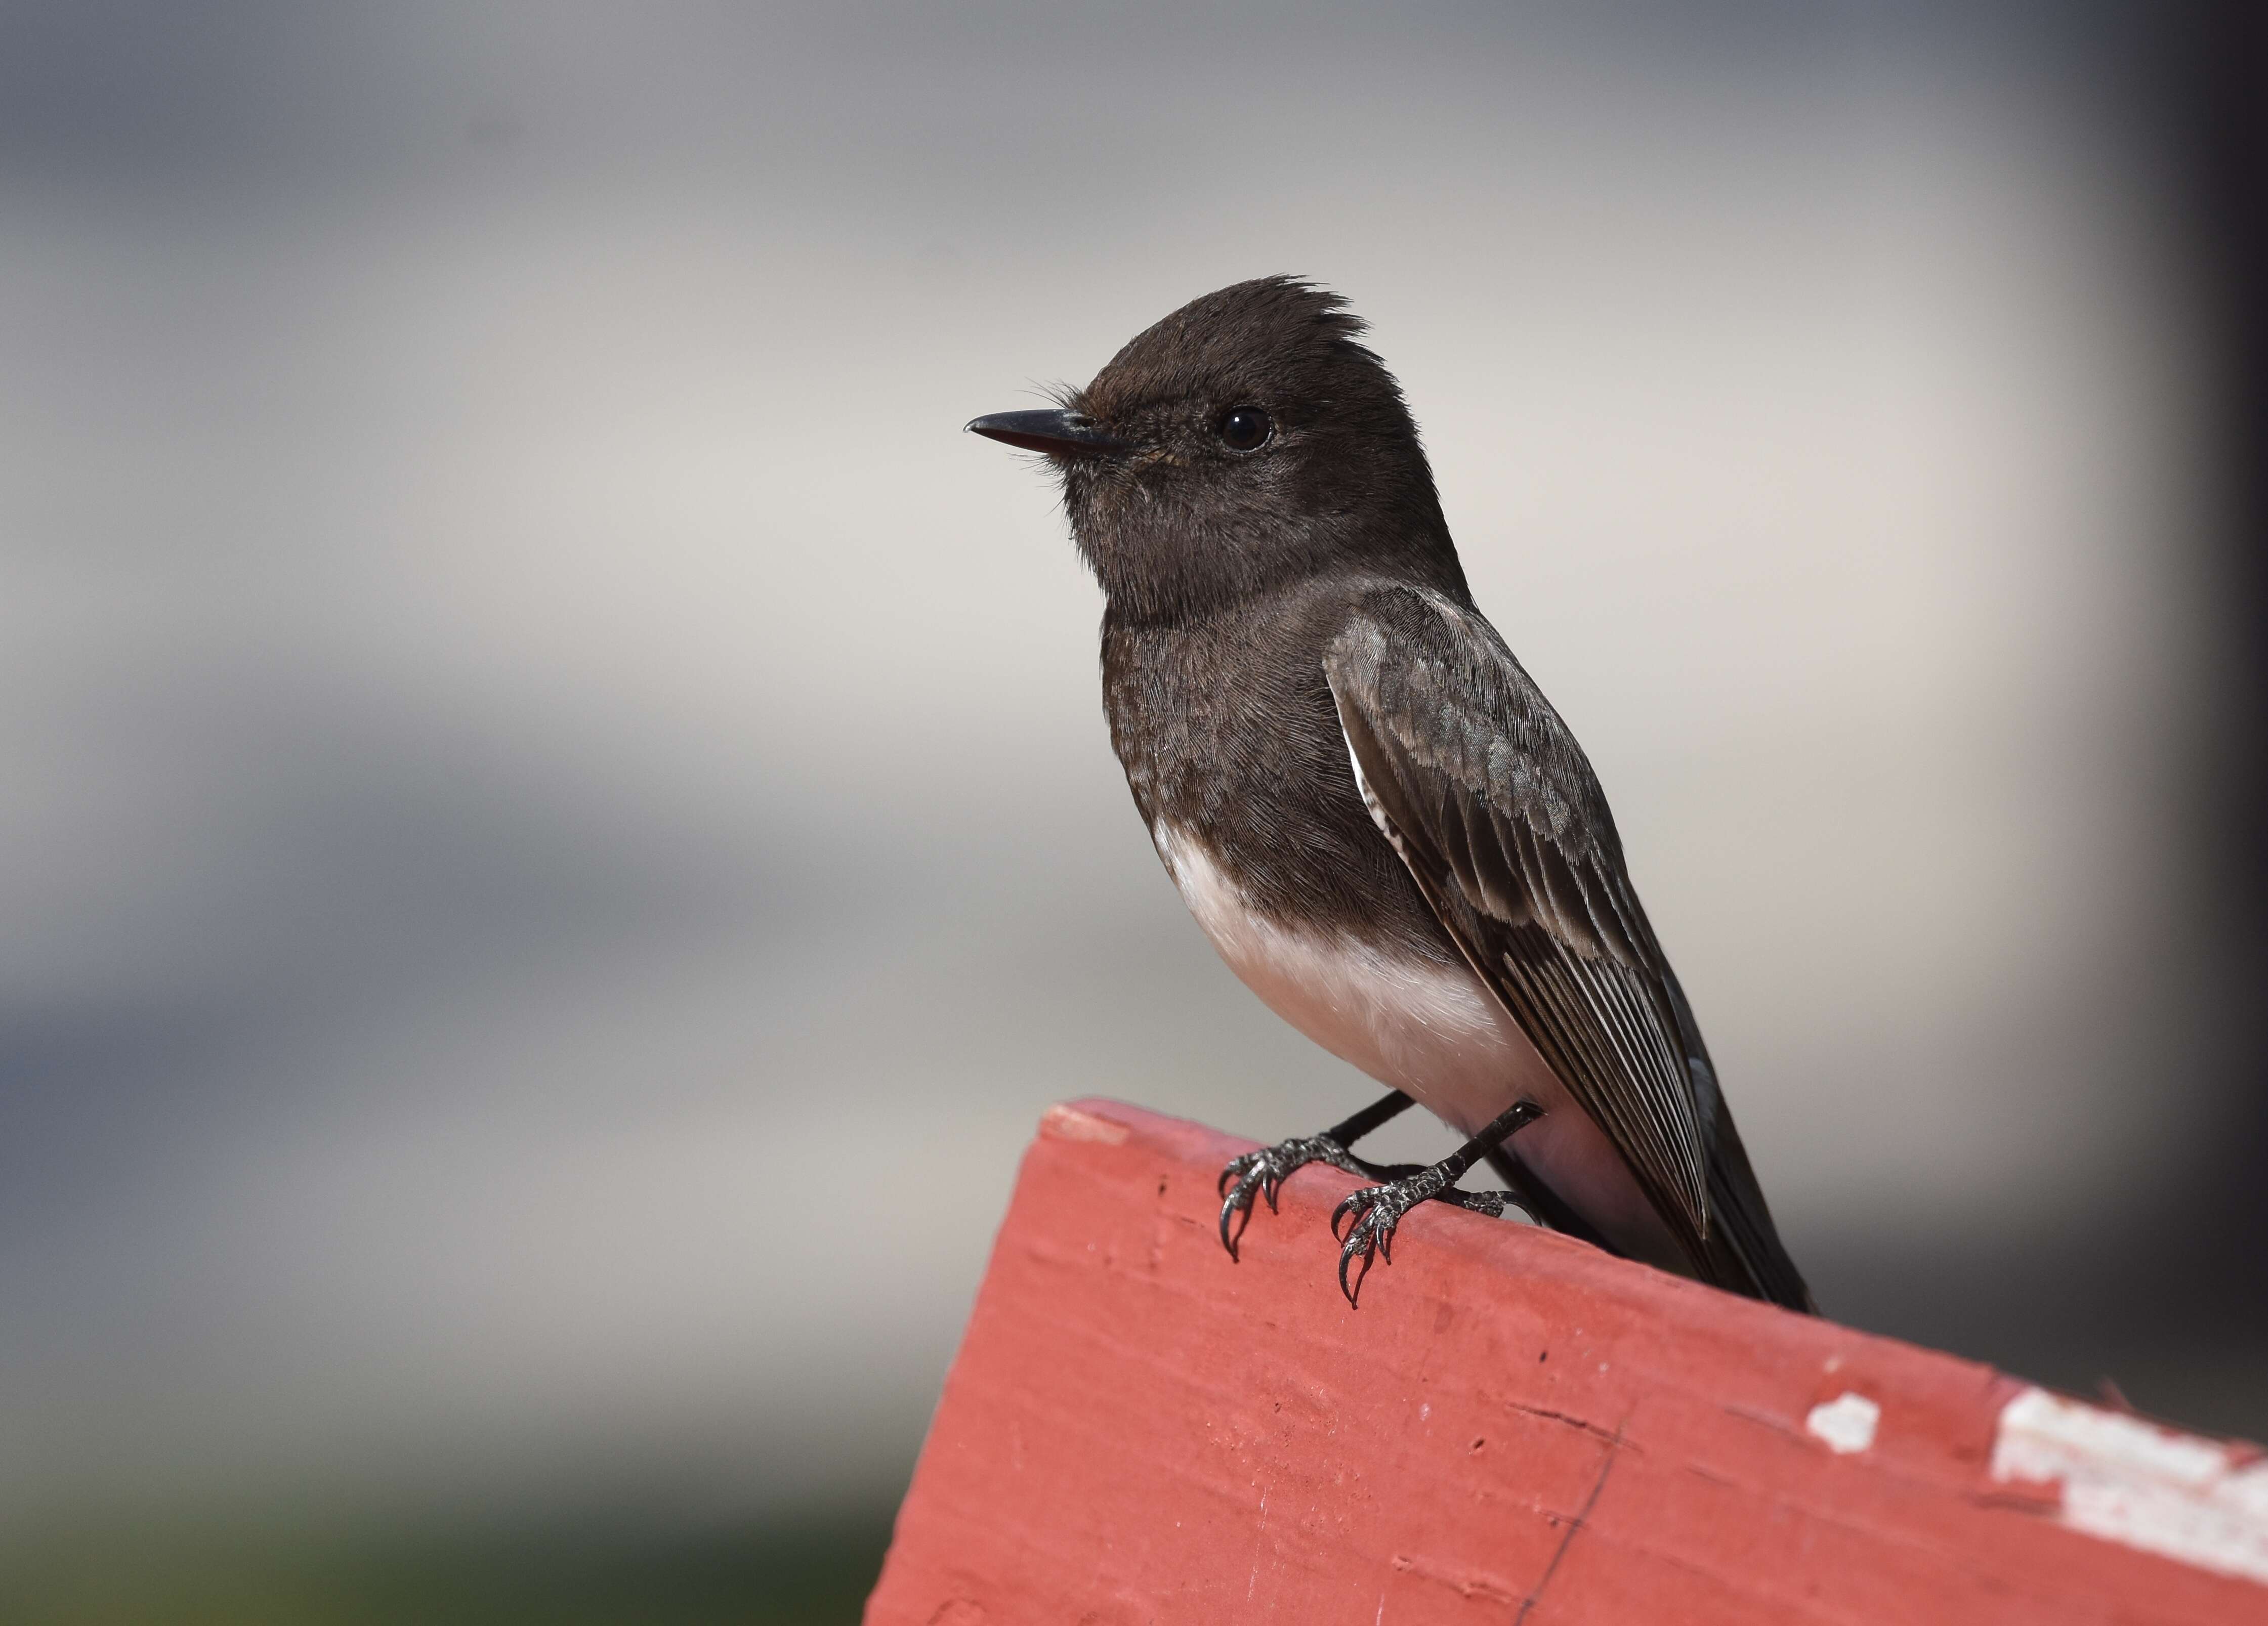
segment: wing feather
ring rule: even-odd
[[[1572,735],[1485,622],[1442,596],[1414,588],[1389,588],[1370,595],[1331,645],[1324,666],[1365,799],[1447,927],[1585,1111],[1599,1122],[1697,1261],[1706,1255],[1710,1220],[1708,1165],[1700,1111],[1663,960],[1628,881],[1604,797]]]

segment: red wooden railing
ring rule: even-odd
[[[1216,1240],[1215,1173],[1248,1143],[1109,1102],[1054,1108],[1030,1150],[865,1617],[870,1626],[1234,1622],[2268,1622],[2268,1465],[2255,1448],[2201,1439],[2049,1394],[1982,1365],[1738,1299],[1605,1255],[1571,1239],[1431,1205],[1411,1216],[1353,1312],[1336,1293],[1325,1216],[1353,1181],[1327,1167],[1302,1171],[1285,1186],[1281,1216],[1257,1215],[1235,1265]]]

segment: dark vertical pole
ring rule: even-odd
[[[2268,7],[2257,0],[2199,0],[2190,12],[2172,86],[2175,123],[2189,136],[2194,216],[2217,344],[2221,438],[2217,452],[2225,520],[2218,574],[2231,635],[2215,760],[2208,768],[2203,858],[2211,884],[2203,900],[2228,957],[2218,1057],[2230,1073],[2231,1109],[2214,1175],[2197,1191],[2207,1209],[2191,1218],[2208,1250],[2201,1288],[2229,1292],[2250,1282],[2250,1314],[2268,1321]]]

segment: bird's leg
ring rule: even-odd
[[[1457,1180],[1521,1129],[1543,1115],[1542,1109],[1524,1100],[1513,1106],[1439,1164],[1351,1194],[1338,1204],[1332,1216],[1333,1236],[1337,1240],[1342,1219],[1349,1222],[1338,1269],[1340,1286],[1352,1306],[1374,1254],[1390,1264],[1390,1242],[1400,1219],[1419,1203],[1430,1199],[1443,1200],[1492,1217],[1500,1216],[1508,1202],[1527,1210],[1519,1193],[1509,1191],[1468,1193],[1454,1188]],[[1349,1268],[1359,1256],[1361,1265],[1351,1284],[1348,1281]]]
[[[1351,1156],[1351,1146],[1411,1106],[1411,1097],[1398,1090],[1317,1135],[1294,1138],[1232,1159],[1220,1174],[1216,1190],[1224,1197],[1219,1221],[1220,1238],[1233,1261],[1238,1256],[1238,1243],[1249,1219],[1256,1193],[1264,1196],[1272,1212],[1277,1210],[1279,1188],[1291,1173],[1311,1163],[1322,1162],[1373,1180],[1393,1178],[1389,1172]]]

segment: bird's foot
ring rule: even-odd
[[[1501,1217],[1507,1205],[1528,1212],[1516,1194],[1509,1191],[1466,1192],[1454,1185],[1464,1170],[1453,1161],[1422,1168],[1385,1184],[1360,1188],[1342,1200],[1331,1214],[1332,1235],[1338,1240],[1343,1222],[1346,1227],[1338,1269],[1339,1284],[1351,1306],[1356,1306],[1360,1288],[1374,1256],[1391,1263],[1391,1242],[1401,1220],[1421,1203],[1430,1200],[1445,1202],[1492,1218]],[[1351,1283],[1348,1272],[1360,1260]]]
[[[1264,1197],[1272,1213],[1277,1210],[1280,1188],[1290,1174],[1312,1163],[1324,1163],[1356,1174],[1374,1177],[1373,1167],[1355,1158],[1339,1140],[1328,1132],[1288,1140],[1233,1158],[1220,1173],[1216,1189],[1224,1198],[1219,1218],[1220,1239],[1233,1260],[1238,1257],[1239,1242],[1250,1218],[1256,1195]]]

